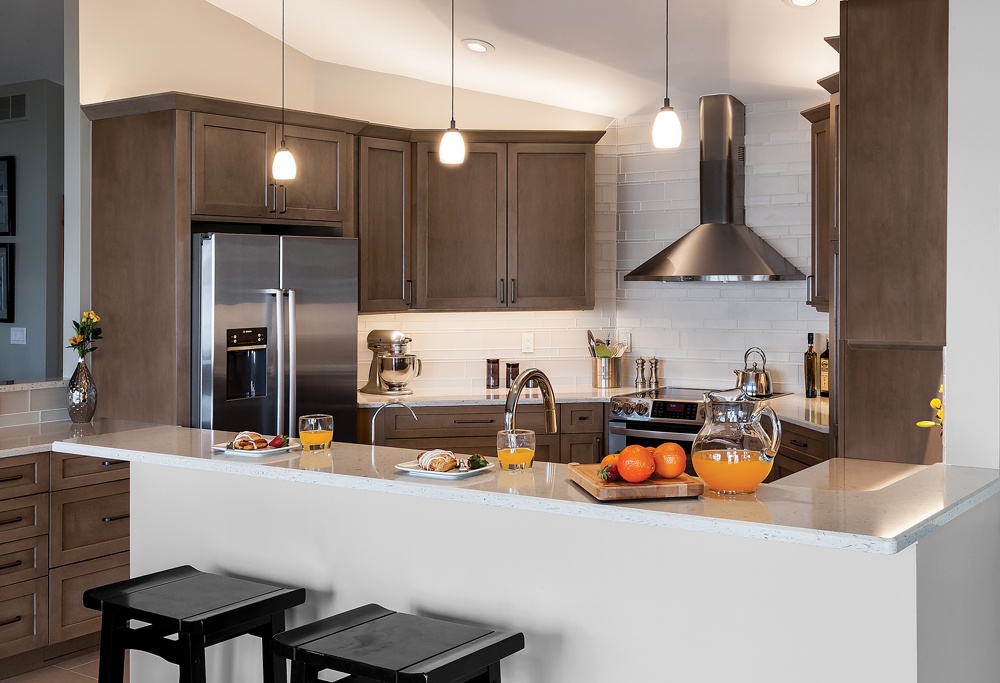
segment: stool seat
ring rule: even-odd
[[[284,630],[284,611],[306,601],[303,588],[288,588],[252,581],[202,572],[189,566],[183,566],[87,590],[82,598],[85,606],[102,612],[99,678],[100,683],[120,683],[124,673],[124,651],[131,649],[149,652],[180,666],[180,681],[205,681],[204,649],[245,633],[261,637],[265,683],[282,683],[287,680],[284,663],[269,653],[269,643],[274,634]],[[132,618],[149,625],[130,629],[129,622]]]
[[[451,683],[469,681],[500,682],[499,663],[501,659],[524,648],[524,634],[395,612],[376,604],[370,604],[275,635],[271,646],[275,653],[292,661],[292,683],[310,683],[317,680],[318,673],[326,669],[354,675],[353,681]]]

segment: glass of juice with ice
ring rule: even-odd
[[[500,467],[504,470],[522,470],[530,467],[535,453],[535,431],[523,429],[513,429],[511,430],[500,430],[497,434],[497,454],[500,461]]]
[[[332,440],[334,424],[332,415],[326,414],[311,414],[299,417],[298,436],[305,450],[322,450],[328,448]]]

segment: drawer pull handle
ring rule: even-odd
[[[129,514],[120,515],[111,517],[103,517],[101,521],[105,523],[129,518],[130,516]]]
[[[15,616],[17,617],[0,622],[0,627],[16,623],[20,621],[21,621],[21,616]]]
[[[7,476],[9,477],[0,478],[0,483],[3,483],[23,479],[24,475],[22,474],[16,474],[18,475]]]
[[[4,525],[17,523],[23,521],[23,516],[19,516],[11,518],[0,520],[0,525]]]
[[[804,442],[799,441],[794,439],[790,439],[789,443],[792,445],[802,448],[803,447],[808,447],[809,444]]]
[[[452,421],[455,424],[493,424],[495,420],[491,419],[486,420],[482,419],[456,419]]]
[[[108,467],[120,465],[126,463],[126,461],[120,461],[106,460],[101,462],[101,467]]]
[[[12,568],[17,567],[23,564],[22,560],[17,560],[0,566],[0,570],[4,570]]]

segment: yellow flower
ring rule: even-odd
[[[84,342],[84,337],[78,334],[69,338],[69,344],[74,347]]]
[[[941,399],[934,397],[930,402],[930,406],[936,410],[941,409],[943,405]]]
[[[93,311],[85,311],[82,315],[81,322],[85,324],[89,323],[93,324],[94,323],[100,322],[100,317]]]
[[[938,419],[939,420],[943,422],[944,417],[944,413],[943,409],[938,409],[936,415]]]

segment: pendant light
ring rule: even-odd
[[[454,55],[455,35],[455,15],[454,0],[451,1],[451,118],[450,127],[441,140],[439,147],[439,159],[442,164],[453,165],[463,164],[465,157],[465,143],[463,137],[456,127],[454,115],[454,73],[455,59]]]
[[[669,69],[669,0],[665,1],[665,93],[664,106],[657,114],[653,124],[652,137],[654,147],[663,149],[679,147],[682,137],[681,125],[677,114],[669,103],[668,91]]]
[[[296,164],[293,156],[286,146],[284,136],[285,96],[285,2],[282,0],[282,42],[281,75],[282,88],[281,111],[281,138],[279,149],[274,157],[272,165],[272,177],[276,180],[290,180],[296,178]]]

